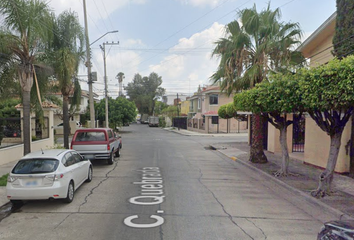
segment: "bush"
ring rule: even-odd
[[[159,127],[165,128],[166,126],[166,124],[165,117],[159,117]]]
[[[6,186],[7,182],[7,178],[9,174],[6,174],[1,177],[0,178],[0,186]]]

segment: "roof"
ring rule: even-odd
[[[335,31],[335,27],[337,14],[335,11],[321,26],[317,29],[299,46],[297,50],[303,53],[304,57],[308,58],[312,52],[312,51],[318,47],[318,43],[319,43],[325,39]]]
[[[45,108],[59,108],[56,104],[47,102],[42,102],[42,107]],[[17,108],[23,108],[23,107],[22,103],[18,104],[14,107]]]
[[[21,159],[41,158],[43,157],[47,158],[49,157],[54,158],[58,158],[58,156],[64,153],[69,151],[73,151],[74,150],[66,149],[44,149],[46,150],[36,151],[32,152],[26,155],[22,158]]]
[[[210,111],[203,113],[203,115],[208,116],[218,116],[218,111]]]

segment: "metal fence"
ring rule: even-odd
[[[183,129],[187,129],[187,117],[176,117],[174,118],[173,119],[173,125],[174,127]]]
[[[22,137],[21,124],[21,118],[17,117],[18,118],[0,118],[0,148],[7,147],[23,143]],[[32,141],[34,141],[42,139],[49,138],[49,133],[50,129],[49,124],[49,118],[45,116],[42,120],[34,118],[31,119],[32,133]]]

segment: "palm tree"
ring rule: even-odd
[[[292,51],[292,47],[299,42],[301,32],[297,23],[284,23],[279,20],[280,16],[280,12],[279,8],[272,11],[269,6],[258,14],[255,4],[252,8],[239,11],[240,23],[236,20],[225,26],[226,32],[225,37],[218,40],[211,56],[219,57],[220,61],[217,71],[211,76],[211,80],[215,83],[219,83],[222,91],[225,91],[229,95],[238,91],[252,88],[257,84],[267,79],[268,73],[272,71],[277,72],[282,72],[287,69],[300,55]],[[253,114],[252,119],[252,138],[250,154],[250,161],[254,162],[263,163],[268,162],[263,150],[263,130],[262,132],[264,118],[259,114]]]
[[[33,83],[33,70],[38,55],[45,50],[45,42],[51,36],[50,14],[48,4],[39,0],[0,0],[0,13],[4,20],[4,28],[0,32],[0,52],[6,54],[7,64],[16,70],[16,75],[21,87],[23,111],[23,130],[24,154],[31,152],[31,123],[30,114],[31,110],[30,105],[30,94]]]
[[[55,75],[59,85],[60,90],[63,96],[63,119],[64,147],[68,149],[69,147],[69,136],[70,132],[69,119],[69,96],[75,91],[74,86],[75,77],[77,73],[80,61],[83,57],[84,37],[84,32],[82,27],[79,22],[77,14],[75,12],[65,11],[54,20],[53,28],[54,36],[51,45],[52,54],[50,54]],[[75,90],[79,90],[77,86]]]

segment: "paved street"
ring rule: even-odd
[[[94,162],[94,177],[92,183],[85,183],[76,193],[74,201],[70,204],[65,204],[60,201],[36,201],[28,202],[17,211],[0,222],[0,239],[165,239],[242,239],[315,239],[323,222],[334,219],[333,215],[327,213],[318,205],[314,204],[243,165],[216,151],[210,150],[209,145],[213,143],[232,141],[246,141],[247,137],[243,133],[229,140],[225,137],[186,136],[158,128],[150,128],[146,125],[131,125],[122,131],[123,143],[122,156],[112,165],[107,165],[103,162]]]

